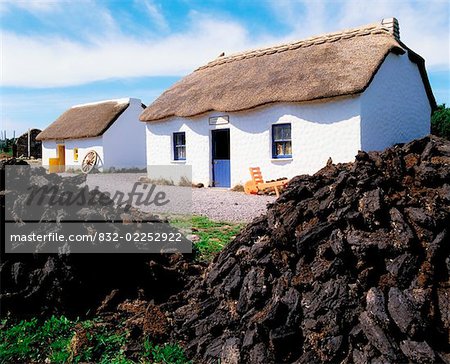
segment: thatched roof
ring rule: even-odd
[[[263,49],[254,50],[226,57],[222,56],[195,71],[178,82],[166,91],[141,114],[140,121],[156,121],[173,116],[190,117],[210,111],[230,112],[245,110],[270,103],[281,102],[302,102],[355,94],[363,92],[368,86],[387,55],[391,52],[402,54],[410,50],[398,40],[398,23],[394,18],[396,29],[389,29],[389,25],[374,24],[350,30],[319,36],[296,42]],[[434,100],[430,89],[423,62],[420,58],[409,57],[418,64],[432,105]]]
[[[130,105],[130,98],[125,99],[111,100],[74,106],[66,111],[55,121],[40,133],[37,138],[39,140],[53,140],[76,139],[100,136],[109,128]]]

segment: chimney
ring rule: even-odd
[[[400,41],[400,35],[399,24],[398,20],[394,17],[390,18],[388,18],[382,19],[381,23],[382,27],[383,27],[389,30],[390,32],[394,37],[397,41]]]

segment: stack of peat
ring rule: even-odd
[[[36,139],[37,135],[41,133],[41,129],[31,129],[30,132],[26,132],[19,137],[17,139],[13,148],[14,154],[13,152],[14,157],[27,157],[42,158],[42,142]],[[30,136],[30,142],[27,141]],[[28,150],[28,145],[30,146],[30,150]]]
[[[193,255],[169,254],[153,254],[139,253],[140,240],[127,244],[135,244],[137,254],[118,254],[114,250],[128,243],[121,239],[118,243],[102,242],[98,240],[86,243],[93,245],[85,247],[87,252],[82,254],[61,254],[43,253],[38,250],[46,246],[36,247],[36,254],[25,254],[5,253],[5,247],[2,243],[0,254],[0,317],[10,313],[16,318],[62,314],[72,317],[83,316],[89,313],[93,314],[102,301],[107,296],[102,306],[103,311],[128,298],[141,298],[158,302],[163,302],[171,295],[183,289],[187,280],[190,275],[198,275],[202,267],[196,264],[190,264]],[[117,207],[107,194],[83,187],[86,175],[67,177],[47,173],[44,168],[30,168],[25,161],[13,159],[0,162],[0,204],[2,211],[2,224],[6,215],[12,215],[15,221],[14,225],[19,233],[29,234],[27,217],[34,219],[27,204],[28,188],[32,187],[53,186],[59,187],[55,196],[51,188],[42,195],[42,212],[35,233],[64,232],[63,223],[67,220],[78,221],[76,233],[81,234],[92,234],[94,229],[106,232],[117,232],[124,236],[127,232],[141,231],[145,226],[152,231],[167,230],[156,216],[142,212],[129,206]],[[68,192],[86,194],[86,201],[90,199],[102,202],[68,208],[55,207],[48,204],[51,198],[58,200]],[[90,254],[91,249],[102,244],[111,244],[110,254]],[[5,171],[8,165],[26,166],[14,169],[5,184]],[[5,197],[14,203],[10,211],[5,214]]]
[[[268,210],[267,215],[255,220],[215,259],[202,278],[183,294],[162,306],[171,313],[174,324],[173,339],[183,342],[189,356],[199,362],[244,363],[309,363],[330,362],[363,363],[412,362],[450,362],[450,142],[434,137],[427,137],[402,146],[396,146],[381,152],[359,153],[354,163],[327,166],[313,176],[298,176],[291,181],[286,191]]]

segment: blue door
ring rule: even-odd
[[[229,129],[222,129],[218,130],[212,130],[212,161],[213,187],[224,187],[229,188],[231,184],[230,179],[230,134]]]
[[[213,168],[214,182],[214,186],[217,187],[230,187],[230,160],[221,160],[217,159],[213,161],[214,165]]]

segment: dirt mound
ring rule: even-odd
[[[298,176],[291,181],[286,191],[268,210],[267,215],[255,220],[218,256],[202,278],[182,296],[175,297],[162,308],[173,313],[173,338],[184,343],[189,356],[201,362],[246,363],[296,362],[303,363],[334,362],[365,363],[398,362],[449,362],[450,298],[450,142],[434,137],[427,137],[402,146],[395,146],[381,153],[359,153],[354,163],[327,166],[313,176]]]
[[[53,314],[64,314],[70,317],[83,316],[90,311],[92,315],[107,295],[114,292],[114,304],[130,298],[154,299],[158,304],[183,289],[188,278],[192,275],[197,275],[204,267],[191,263],[194,255],[168,254],[114,254],[49,254],[45,253],[33,254],[6,254],[2,243],[0,255],[0,306],[2,318],[8,311],[16,317],[45,316]],[[82,217],[87,224],[77,224],[77,233],[88,233],[92,227],[91,221],[115,221],[98,225],[107,232],[118,231],[123,234],[145,224],[153,224],[157,232],[160,219],[132,208],[119,208],[103,203],[101,205],[91,204],[89,209],[82,206],[77,210],[72,211],[74,215],[49,207],[44,210],[39,225],[40,232],[59,231],[63,228],[59,222],[72,219],[75,214],[77,218]],[[86,179],[83,175],[63,178],[55,174],[47,174],[43,168],[25,168],[18,171],[16,178],[29,182],[26,187],[35,183],[41,185],[49,184],[58,186],[64,182],[65,189],[59,191],[58,199],[69,188],[73,191],[86,191],[81,186]],[[19,190],[13,190],[14,186],[8,186],[5,192],[5,165],[24,164],[18,160],[9,160],[0,164],[1,188],[0,198],[2,225],[5,221],[5,193],[12,195],[14,217],[19,231],[27,228],[26,216],[29,210]],[[110,200],[109,196],[95,191],[87,190],[87,193],[104,202]],[[49,193],[44,199],[51,198]],[[99,245],[99,241],[91,243]]]

